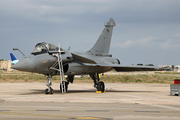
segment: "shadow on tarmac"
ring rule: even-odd
[[[117,93],[119,92],[120,93],[153,93],[158,91],[136,91],[128,90],[130,91],[116,90],[106,90],[105,89],[106,93],[114,93],[112,92]],[[86,94],[91,93],[95,93],[96,95],[96,90],[94,89],[90,89],[92,90],[68,90],[66,94],[79,93],[88,93]],[[45,94],[45,90],[38,90],[34,89],[30,91],[33,91],[31,92],[20,94],[18,95],[24,95],[39,94]],[[58,90],[54,90],[54,94],[60,94],[64,94],[60,92],[62,91]]]

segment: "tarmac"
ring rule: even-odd
[[[152,120],[157,119],[170,120],[176,120],[180,119],[180,96],[170,96],[170,84],[139,83],[105,83],[106,87],[106,93],[96,93],[96,89],[93,87],[93,83],[87,83],[75,82],[69,85],[67,93],[61,93],[59,90],[59,83],[53,82],[52,88],[54,89],[54,94],[44,94],[46,87],[45,82],[16,82],[12,83],[8,82],[1,82],[0,85],[1,92],[0,93],[0,120],[32,120],[36,119],[41,120],[57,119],[64,120],[93,120],[133,120]]]

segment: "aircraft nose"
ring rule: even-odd
[[[20,61],[11,67],[13,69],[19,70],[22,71],[28,71],[29,69],[29,64],[27,60],[24,59]]]

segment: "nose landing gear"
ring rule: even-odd
[[[47,84],[48,88],[45,90],[45,94],[53,94],[54,92],[55,91],[51,88],[52,82],[52,77],[49,73],[49,76],[47,78]]]

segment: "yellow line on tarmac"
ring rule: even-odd
[[[55,117],[64,118],[77,119],[85,119],[83,120],[87,119],[92,120],[96,120],[100,119],[103,120],[103,118],[89,117],[81,117],[67,116],[61,116],[51,115],[47,115],[33,114],[20,113],[16,113],[4,112],[0,112],[0,114],[5,114],[14,115],[18,115],[31,116],[35,116],[48,117]]]

